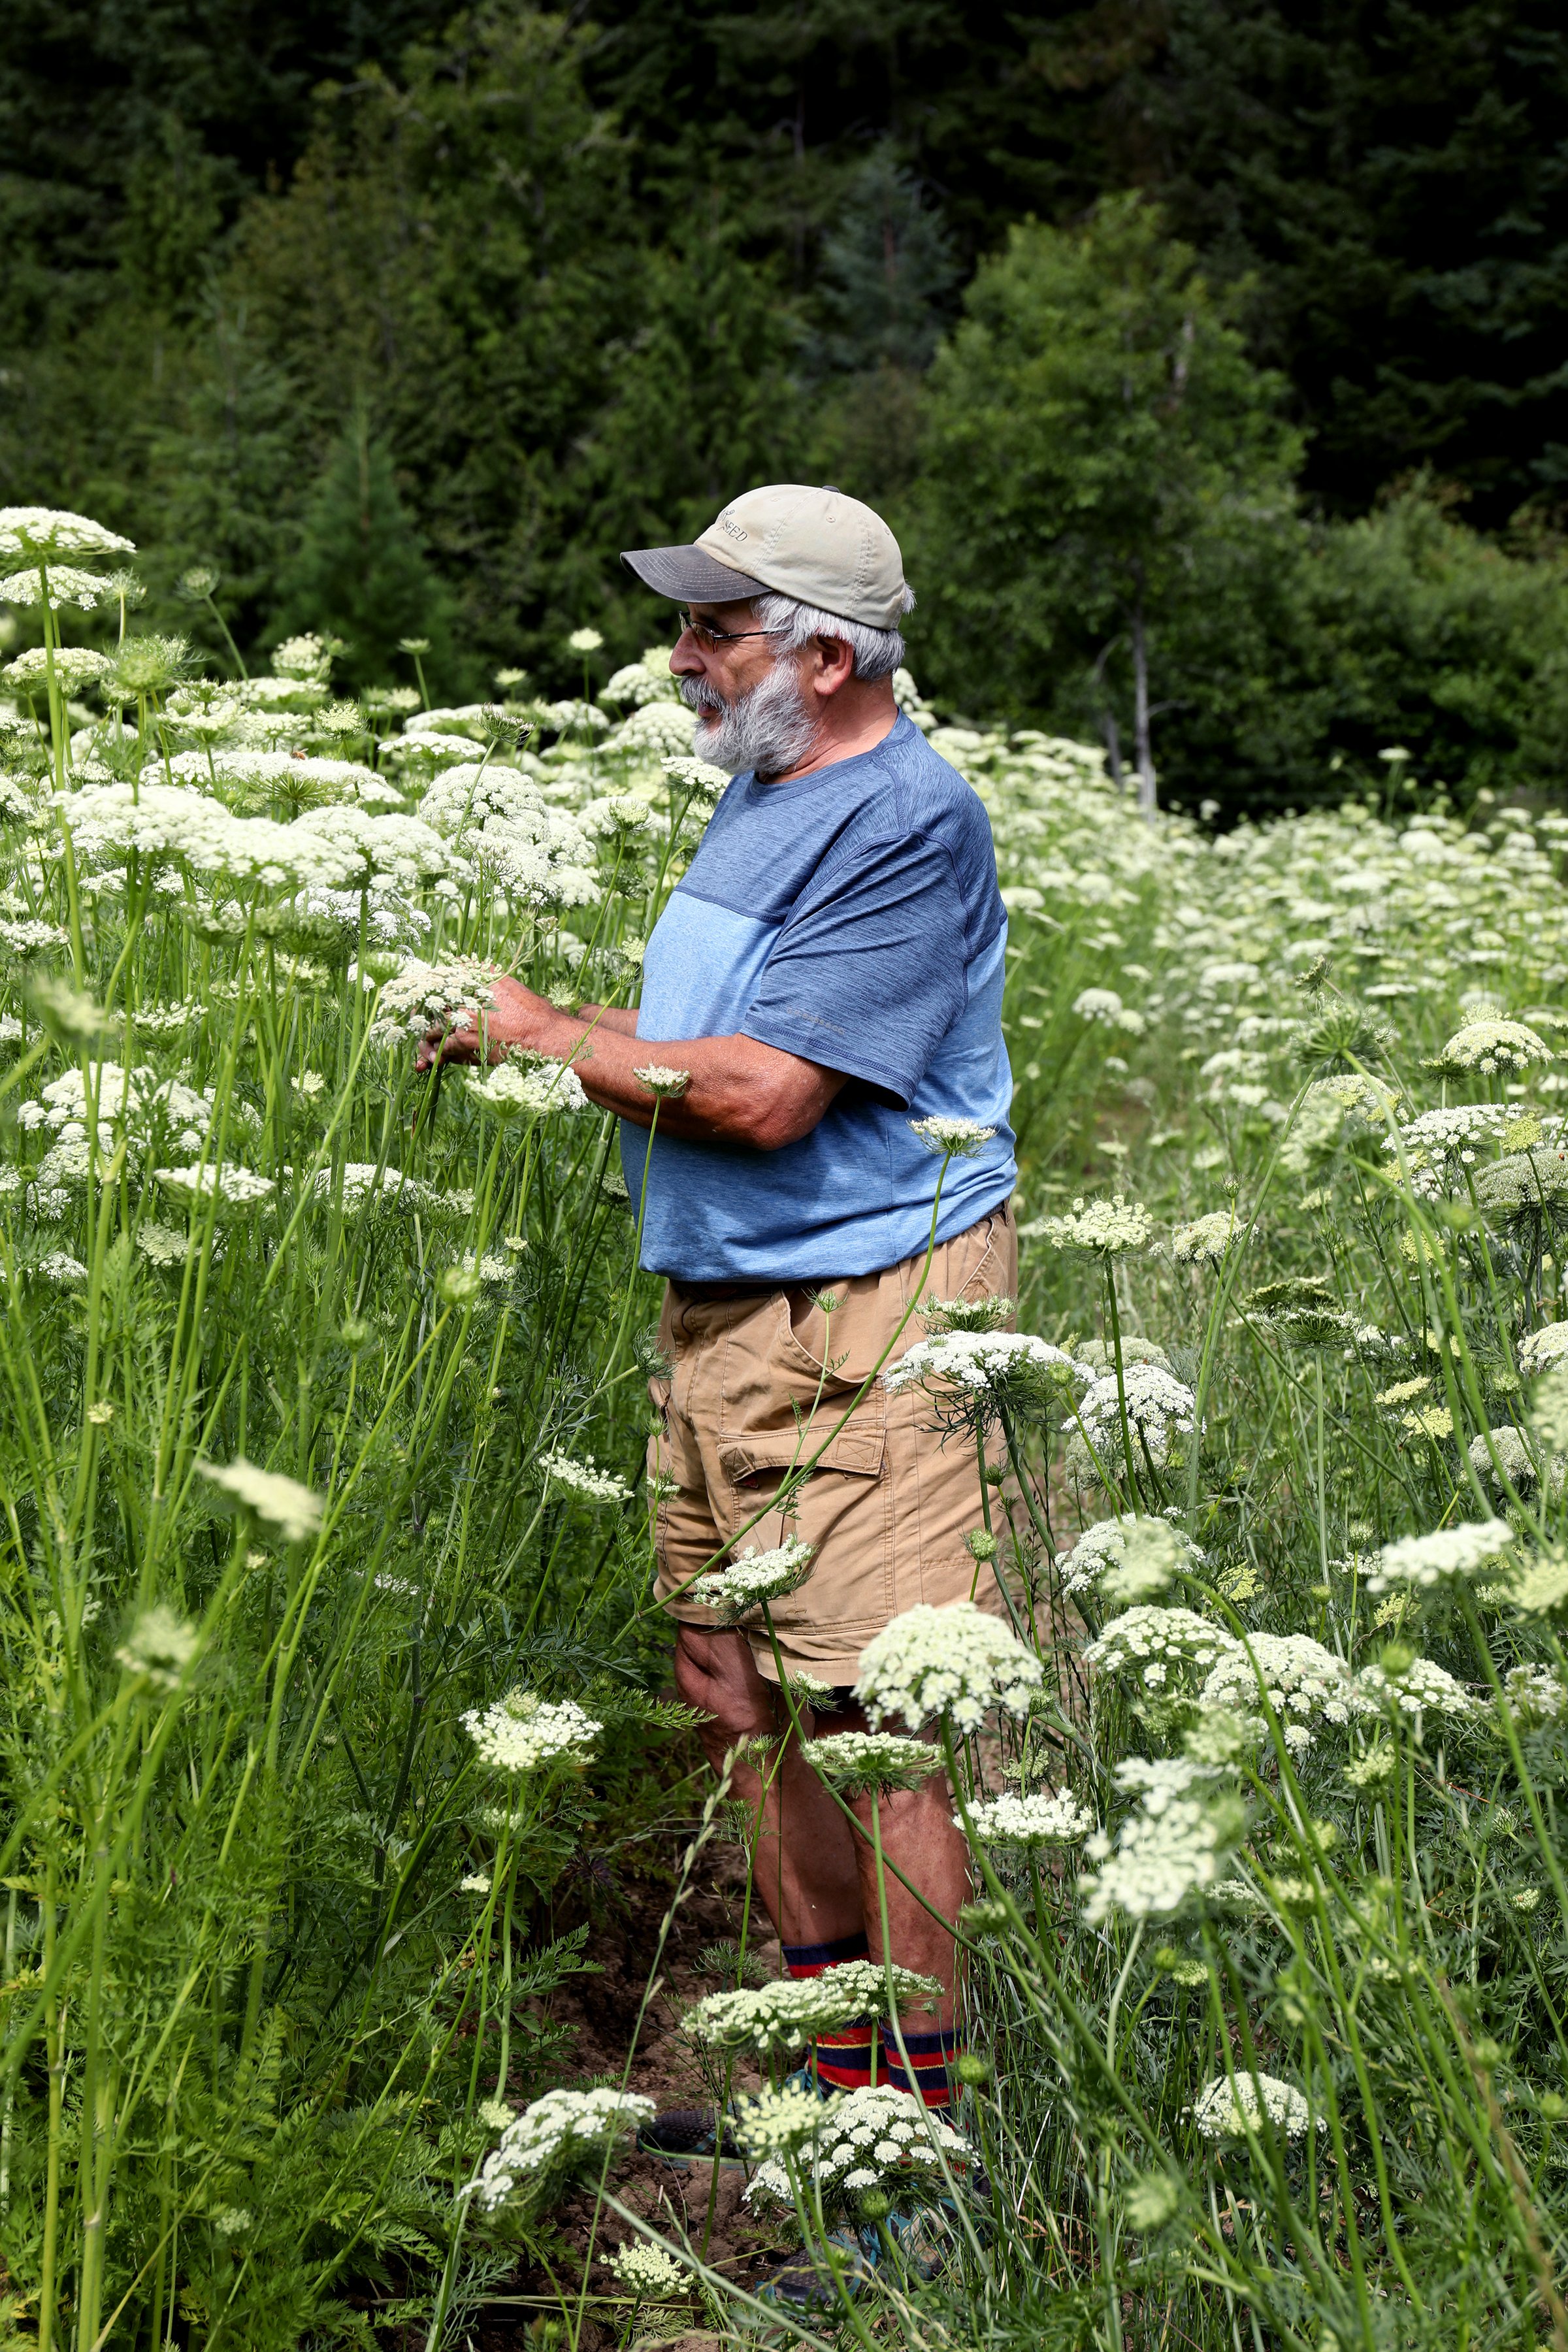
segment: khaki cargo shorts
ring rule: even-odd
[[[916,1386],[890,1395],[878,1379],[845,1420],[845,1407],[886,1353],[889,1365],[925,1334],[917,1310],[889,1354],[889,1341],[917,1292],[922,1302],[1016,1294],[1017,1238],[1012,1207],[1006,1202],[935,1250],[877,1273],[806,1288],[703,1299],[668,1285],[658,1342],[670,1373],[648,1383],[660,1424],[648,1444],[648,1476],[664,1482],[656,1517],[657,1593],[680,1622],[711,1626],[714,1613],[682,1598],[680,1589],[735,1544],[764,1549],[798,1537],[816,1547],[809,1580],[773,1606],[773,1622],[785,1667],[840,1686],[856,1680],[860,1649],[892,1618],[921,1602],[942,1605],[970,1597],[993,1611],[1003,1607],[990,1565],[977,1572],[963,1538],[982,1524],[978,1465],[972,1437],[939,1433],[931,1399]],[[815,1454],[831,1431],[831,1439],[787,1517],[765,1506],[787,1468]],[[774,1655],[760,1614],[743,1626],[763,1675],[777,1680]],[[818,1289],[837,1302],[829,1318],[815,1302]]]

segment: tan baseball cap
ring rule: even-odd
[[[649,588],[677,602],[718,603],[750,598],[771,589],[842,618],[883,630],[897,627],[908,604],[900,549],[890,529],[871,508],[835,488],[786,484],[760,487],[732,500],[692,544],[624,551],[622,559]]]

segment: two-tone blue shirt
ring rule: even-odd
[[[773,1152],[657,1136],[648,1166],[641,1261],[646,1268],[695,1282],[814,1283],[879,1270],[926,1249],[941,1166],[910,1125],[933,1114],[971,1118],[997,1130],[977,1158],[950,1161],[942,1181],[937,1239],[957,1234],[1005,1199],[1015,1184],[1009,1066],[1000,1027],[1006,929],[987,814],[973,789],[904,717],[873,751],[776,784],[742,772],[729,784],[647,945],[637,1034],[658,1042],[740,1034],[845,1074],[849,1080],[809,1134]],[[622,1160],[634,1207],[642,1193],[647,1130],[622,1121]]]

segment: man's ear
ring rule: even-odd
[[[854,659],[853,649],[844,638],[822,635],[812,641],[818,653],[819,667],[814,683],[816,690],[826,695],[840,690],[853,676]]]

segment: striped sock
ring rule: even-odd
[[[880,2028],[887,2080],[892,2088],[918,2093],[929,2108],[950,2108],[955,2097],[951,2068],[962,2044],[955,2030],[926,2034],[905,2033],[902,2040],[910,2063],[906,2069],[890,2025],[885,2022]]]
[[[870,2084],[879,2051],[876,2020],[868,2017],[817,2037],[806,2058],[821,2087],[847,2091]],[[868,1945],[863,1930],[829,1943],[795,1947],[783,1945],[783,1955],[791,1979],[813,1979],[841,1963],[868,1958]]]

